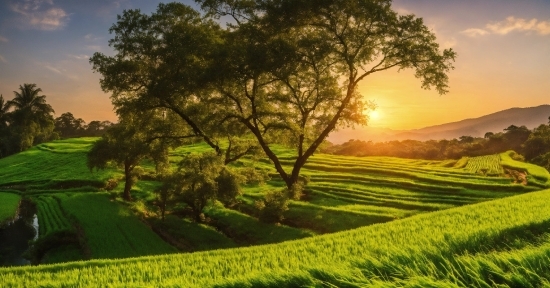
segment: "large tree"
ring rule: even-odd
[[[113,93],[113,103],[119,108],[147,109],[166,108],[176,113],[194,135],[201,137],[221,155],[222,151],[216,138],[220,135],[237,139],[254,139],[269,158],[289,189],[298,181],[301,168],[331,132],[339,127],[367,123],[366,110],[374,108],[358,92],[359,83],[375,73],[391,69],[414,69],[424,88],[434,88],[441,94],[447,93],[448,73],[456,56],[453,50],[441,50],[432,32],[414,15],[399,15],[391,9],[391,1],[369,0],[198,0],[207,14],[203,16],[189,7],[176,3],[159,5],[157,12],[148,17],[137,10],[125,11],[111,30],[116,35],[109,43],[117,52],[115,56],[107,56],[97,52],[90,60],[96,70],[102,74],[101,84],[104,90]],[[286,171],[272,147],[272,143],[283,143],[295,148],[297,154],[290,171]],[[233,17],[233,21],[224,29],[209,17]]]
[[[90,60],[94,70],[102,74],[101,85],[103,90],[112,93],[112,100],[118,114],[128,110],[143,110],[164,109],[165,113],[176,116],[171,118],[181,130],[177,133],[170,132],[167,138],[176,137],[194,137],[204,141],[215,150],[218,155],[223,155],[225,164],[237,160],[244,155],[258,151],[255,142],[245,138],[246,131],[245,127],[221,121],[222,115],[214,113],[216,104],[205,101],[212,93],[209,82],[211,77],[209,67],[214,66],[212,62],[216,60],[213,56],[224,32],[219,25],[191,8],[179,3],[159,4],[157,12],[149,16],[143,14],[138,10],[128,10],[118,17],[118,22],[109,30],[116,36],[108,42],[117,52],[115,56],[109,56],[96,52]]]
[[[152,160],[157,164],[157,169],[168,162],[167,154],[170,143],[161,141],[151,136],[150,132],[156,124],[160,121],[158,116],[153,113],[144,113],[138,112],[131,114],[126,114],[120,119],[119,123],[108,128],[101,138],[92,147],[87,155],[87,165],[90,170],[107,168],[110,164],[114,164],[123,168],[125,183],[123,193],[123,198],[128,201],[131,200],[131,189],[139,175],[136,175],[135,170],[138,167],[142,160],[147,158]]]
[[[234,18],[227,35],[226,54],[215,63],[222,63],[215,69],[222,69],[221,77],[216,86],[220,96],[229,103],[224,109],[227,116],[238,120],[251,131],[289,188],[298,181],[301,168],[333,130],[344,125],[363,124],[368,120],[363,110],[370,107],[358,92],[359,83],[375,73],[391,69],[414,69],[416,77],[421,79],[423,89],[434,88],[442,95],[448,90],[448,73],[456,55],[451,49],[442,50],[435,40],[435,36],[423,23],[422,19],[411,15],[399,15],[391,9],[391,1],[365,0],[287,0],[269,1],[201,0],[202,7],[215,16],[230,16]],[[296,149],[297,155],[290,173],[284,170],[278,156],[274,153],[269,144],[279,138],[281,133],[291,136],[286,138]]]

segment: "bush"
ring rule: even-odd
[[[242,194],[241,188],[240,186],[244,179],[244,177],[238,174],[233,172],[225,167],[224,167],[216,178],[217,190],[217,199],[223,203],[226,207],[231,206],[237,203],[237,199],[236,198]]]
[[[514,151],[513,150],[511,154],[510,152],[510,157],[514,160],[522,162],[525,162],[525,157],[520,154]]]
[[[118,180],[116,179],[109,179],[105,184],[104,189],[108,191],[110,191],[114,189],[118,186]]]
[[[284,218],[283,213],[288,210],[288,202],[289,200],[287,196],[288,192],[285,188],[284,190],[280,190],[268,192],[263,200],[256,201],[255,204],[256,207],[259,211],[259,220],[263,222],[270,223],[276,223],[281,222]]]

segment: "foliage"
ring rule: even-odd
[[[543,186],[550,185],[550,174],[547,170],[542,167],[528,163],[516,161],[511,157],[516,153],[513,151],[509,151],[501,154],[502,165],[505,167],[509,167],[518,170],[527,172],[530,176],[531,174],[535,181],[540,181]]]
[[[288,191],[285,189],[281,190],[275,190],[267,193],[264,199],[259,201],[255,202],[256,207],[259,211],[259,220],[268,223],[277,223],[281,222],[284,218],[284,212],[288,210]]]
[[[113,103],[119,115],[135,111],[148,111],[162,109],[163,114],[171,125],[171,129],[158,130],[157,137],[161,139],[189,138],[203,140],[219,155],[225,155],[225,164],[234,161],[246,154],[253,152],[254,146],[250,141],[240,138],[244,129],[219,122],[222,116],[200,101],[203,94],[208,94],[205,77],[210,77],[205,69],[212,61],[213,46],[219,41],[220,27],[191,8],[179,3],[160,4],[156,12],[150,16],[143,14],[138,10],[128,10],[118,17],[118,22],[109,29],[116,36],[108,42],[117,52],[115,56],[108,56],[96,52],[90,60],[94,69],[104,76],[100,81],[103,91],[112,93]],[[229,143],[228,147],[220,148],[219,139],[227,139]]]
[[[192,153],[185,155],[179,163],[178,168],[175,172],[164,176],[163,185],[157,193],[159,206],[161,209],[161,214],[164,215],[168,205],[173,205],[180,201],[186,204],[192,211],[194,219],[198,222],[204,220],[202,213],[207,204],[211,203],[217,199],[227,206],[234,206],[237,202],[237,197],[242,194],[241,186],[246,180],[244,176],[229,167],[225,166],[223,158],[210,151],[203,153]]]
[[[225,167],[221,169],[221,170],[215,180],[217,187],[217,195],[216,199],[220,201],[227,206],[232,206],[236,203],[237,199],[242,193],[241,185],[245,180],[243,176],[233,171],[229,167]]]
[[[61,138],[82,137],[93,137],[102,136],[106,129],[114,124],[109,121],[96,121],[98,120],[91,121],[88,125],[82,118],[75,118],[71,112],[65,112],[55,119],[55,129],[54,131],[58,133]]]
[[[146,115],[134,115],[126,117],[118,124],[109,128],[100,140],[98,140],[87,154],[87,165],[90,170],[96,169],[106,169],[111,162],[124,168],[125,182],[123,197],[126,200],[131,200],[130,190],[137,180],[140,162],[146,158],[152,159],[159,163],[158,167],[163,166],[158,162],[166,162],[168,145],[166,142],[162,142],[157,139],[150,139],[146,132],[146,128],[139,126],[144,123],[150,124],[151,118],[155,116],[143,117]]]
[[[160,4],[156,12],[149,16],[137,10],[126,10],[109,31],[115,35],[109,42],[116,52],[113,57],[96,52],[90,61],[94,70],[102,74],[101,84],[104,91],[112,93],[113,102],[118,111],[165,108],[179,117],[176,121],[185,124],[184,134],[201,138],[229,163],[261,147],[289,189],[298,181],[301,169],[332,130],[338,127],[366,123],[367,119],[363,112],[374,107],[372,103],[363,101],[357,90],[359,83],[371,74],[393,68],[414,69],[424,88],[434,88],[441,94],[447,92],[448,73],[456,55],[451,49],[441,51],[433,33],[414,15],[400,16],[390,8],[390,1],[327,1],[321,2],[310,0],[294,4],[290,1],[197,1],[208,14],[204,16],[187,6],[178,3]],[[271,143],[285,143],[296,149],[297,155],[291,173],[285,171],[278,156],[273,151]],[[222,16],[232,16],[235,21],[224,30],[215,20]],[[217,140],[220,136],[229,140],[229,145],[224,154]]]
[[[34,84],[30,84],[26,83],[19,86],[19,92],[14,90],[14,98],[6,102],[0,94],[0,157],[3,157],[26,150],[34,145],[57,138],[57,134],[53,133],[54,125],[53,115],[54,111],[52,107],[46,103],[46,96],[39,94],[43,91]]]
[[[55,131],[58,132],[60,137],[67,138],[73,137],[80,136],[85,128],[85,121],[79,117],[78,119],[74,118],[73,113],[67,112],[62,114],[59,117],[55,118]]]
[[[544,167],[550,171],[550,122],[547,124],[542,124],[538,127],[534,129],[532,133],[523,144],[523,153],[526,159],[531,162]]]
[[[544,166],[548,163],[542,160],[544,154],[550,151],[550,139],[550,130],[547,125],[543,124],[531,132],[524,126],[519,127],[512,125],[498,133],[487,132],[484,138],[476,138],[469,136],[463,136],[459,139],[422,141],[412,140],[376,142],[357,140],[352,139],[342,144],[325,147],[322,152],[338,155],[363,156],[389,156],[405,158],[441,160],[446,159],[457,159],[467,156],[471,157],[502,153],[511,150],[517,151],[526,155],[526,159],[538,165]]]

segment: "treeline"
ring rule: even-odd
[[[71,113],[64,113],[59,118],[54,118],[54,110],[50,105],[46,103],[46,95],[41,95],[42,89],[38,88],[36,84],[25,84],[19,86],[19,91],[14,91],[14,98],[8,101],[4,99],[3,95],[0,95],[0,158],[8,156],[26,150],[34,145],[45,142],[62,138],[89,136],[101,136],[106,128],[113,124],[108,121],[91,121],[88,125],[80,118],[76,119]]]
[[[83,119],[79,118],[75,118],[71,112],[67,112],[54,119],[55,121],[54,132],[58,134],[59,138],[89,137],[97,137],[101,136],[105,133],[106,129],[114,125],[111,121],[100,121],[96,120],[92,121],[87,124]]]
[[[499,153],[509,150],[513,150],[523,155],[527,161],[545,167],[550,170],[550,122],[531,130],[524,126],[519,126],[512,125],[497,133],[488,132],[482,137],[462,136],[457,139],[447,140],[436,140],[422,141],[412,140],[377,142],[357,140],[353,139],[338,145],[327,145],[322,152],[339,155],[360,156],[389,156],[405,158],[437,160],[450,159],[458,159],[464,156],[478,156]]]

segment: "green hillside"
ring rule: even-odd
[[[515,281],[547,283],[548,271],[538,271],[531,265],[543,265],[540,259],[550,245],[549,230],[548,190],[539,191],[548,187],[550,175],[541,167],[514,160],[512,152],[457,160],[433,161],[380,157],[351,157],[317,154],[304,166],[303,173],[310,181],[301,200],[292,202],[281,225],[266,224],[259,221],[254,203],[268,192],[285,186],[268,161],[261,159],[254,167],[268,171],[271,177],[265,184],[246,184],[239,204],[230,209],[214,203],[205,210],[207,222],[198,224],[176,213],[161,221],[154,205],[154,190],[161,184],[148,178],[141,179],[132,192],[137,201],[129,203],[119,200],[121,173],[116,167],[91,173],[85,165],[85,154],[97,138],[79,138],[45,143],[26,151],[0,160],[0,197],[11,200],[2,202],[7,219],[13,215],[21,197],[36,203],[40,235],[37,245],[42,264],[80,260],[88,261],[29,267],[0,268],[1,287],[57,286],[61,283],[71,286],[171,286],[202,287],[206,286],[235,287],[257,286],[280,287],[337,285],[414,286],[422,287],[432,283],[434,287],[453,285],[466,286]],[[170,160],[175,165],[185,154],[210,150],[204,143],[180,147],[171,153]],[[291,150],[274,146],[288,170],[293,157]],[[237,169],[251,164],[252,159],[243,159],[232,165]],[[145,162],[143,166],[146,175],[153,172],[153,164]],[[204,251],[210,251],[182,254],[173,253]]]
[[[492,284],[506,283],[511,285],[523,281],[538,281],[529,283],[548,284],[550,261],[548,256],[550,240],[546,234],[550,228],[550,189],[538,192],[413,217],[384,224],[374,225],[349,231],[271,245],[186,254],[123,259],[119,260],[99,260],[33,267],[0,268],[0,274],[4,287],[59,286],[115,286],[251,287],[295,287],[301,285],[319,285],[324,282],[342,285],[350,281],[392,286],[398,286],[409,283],[421,287],[423,283],[433,283],[432,287],[467,286],[488,287]]]

